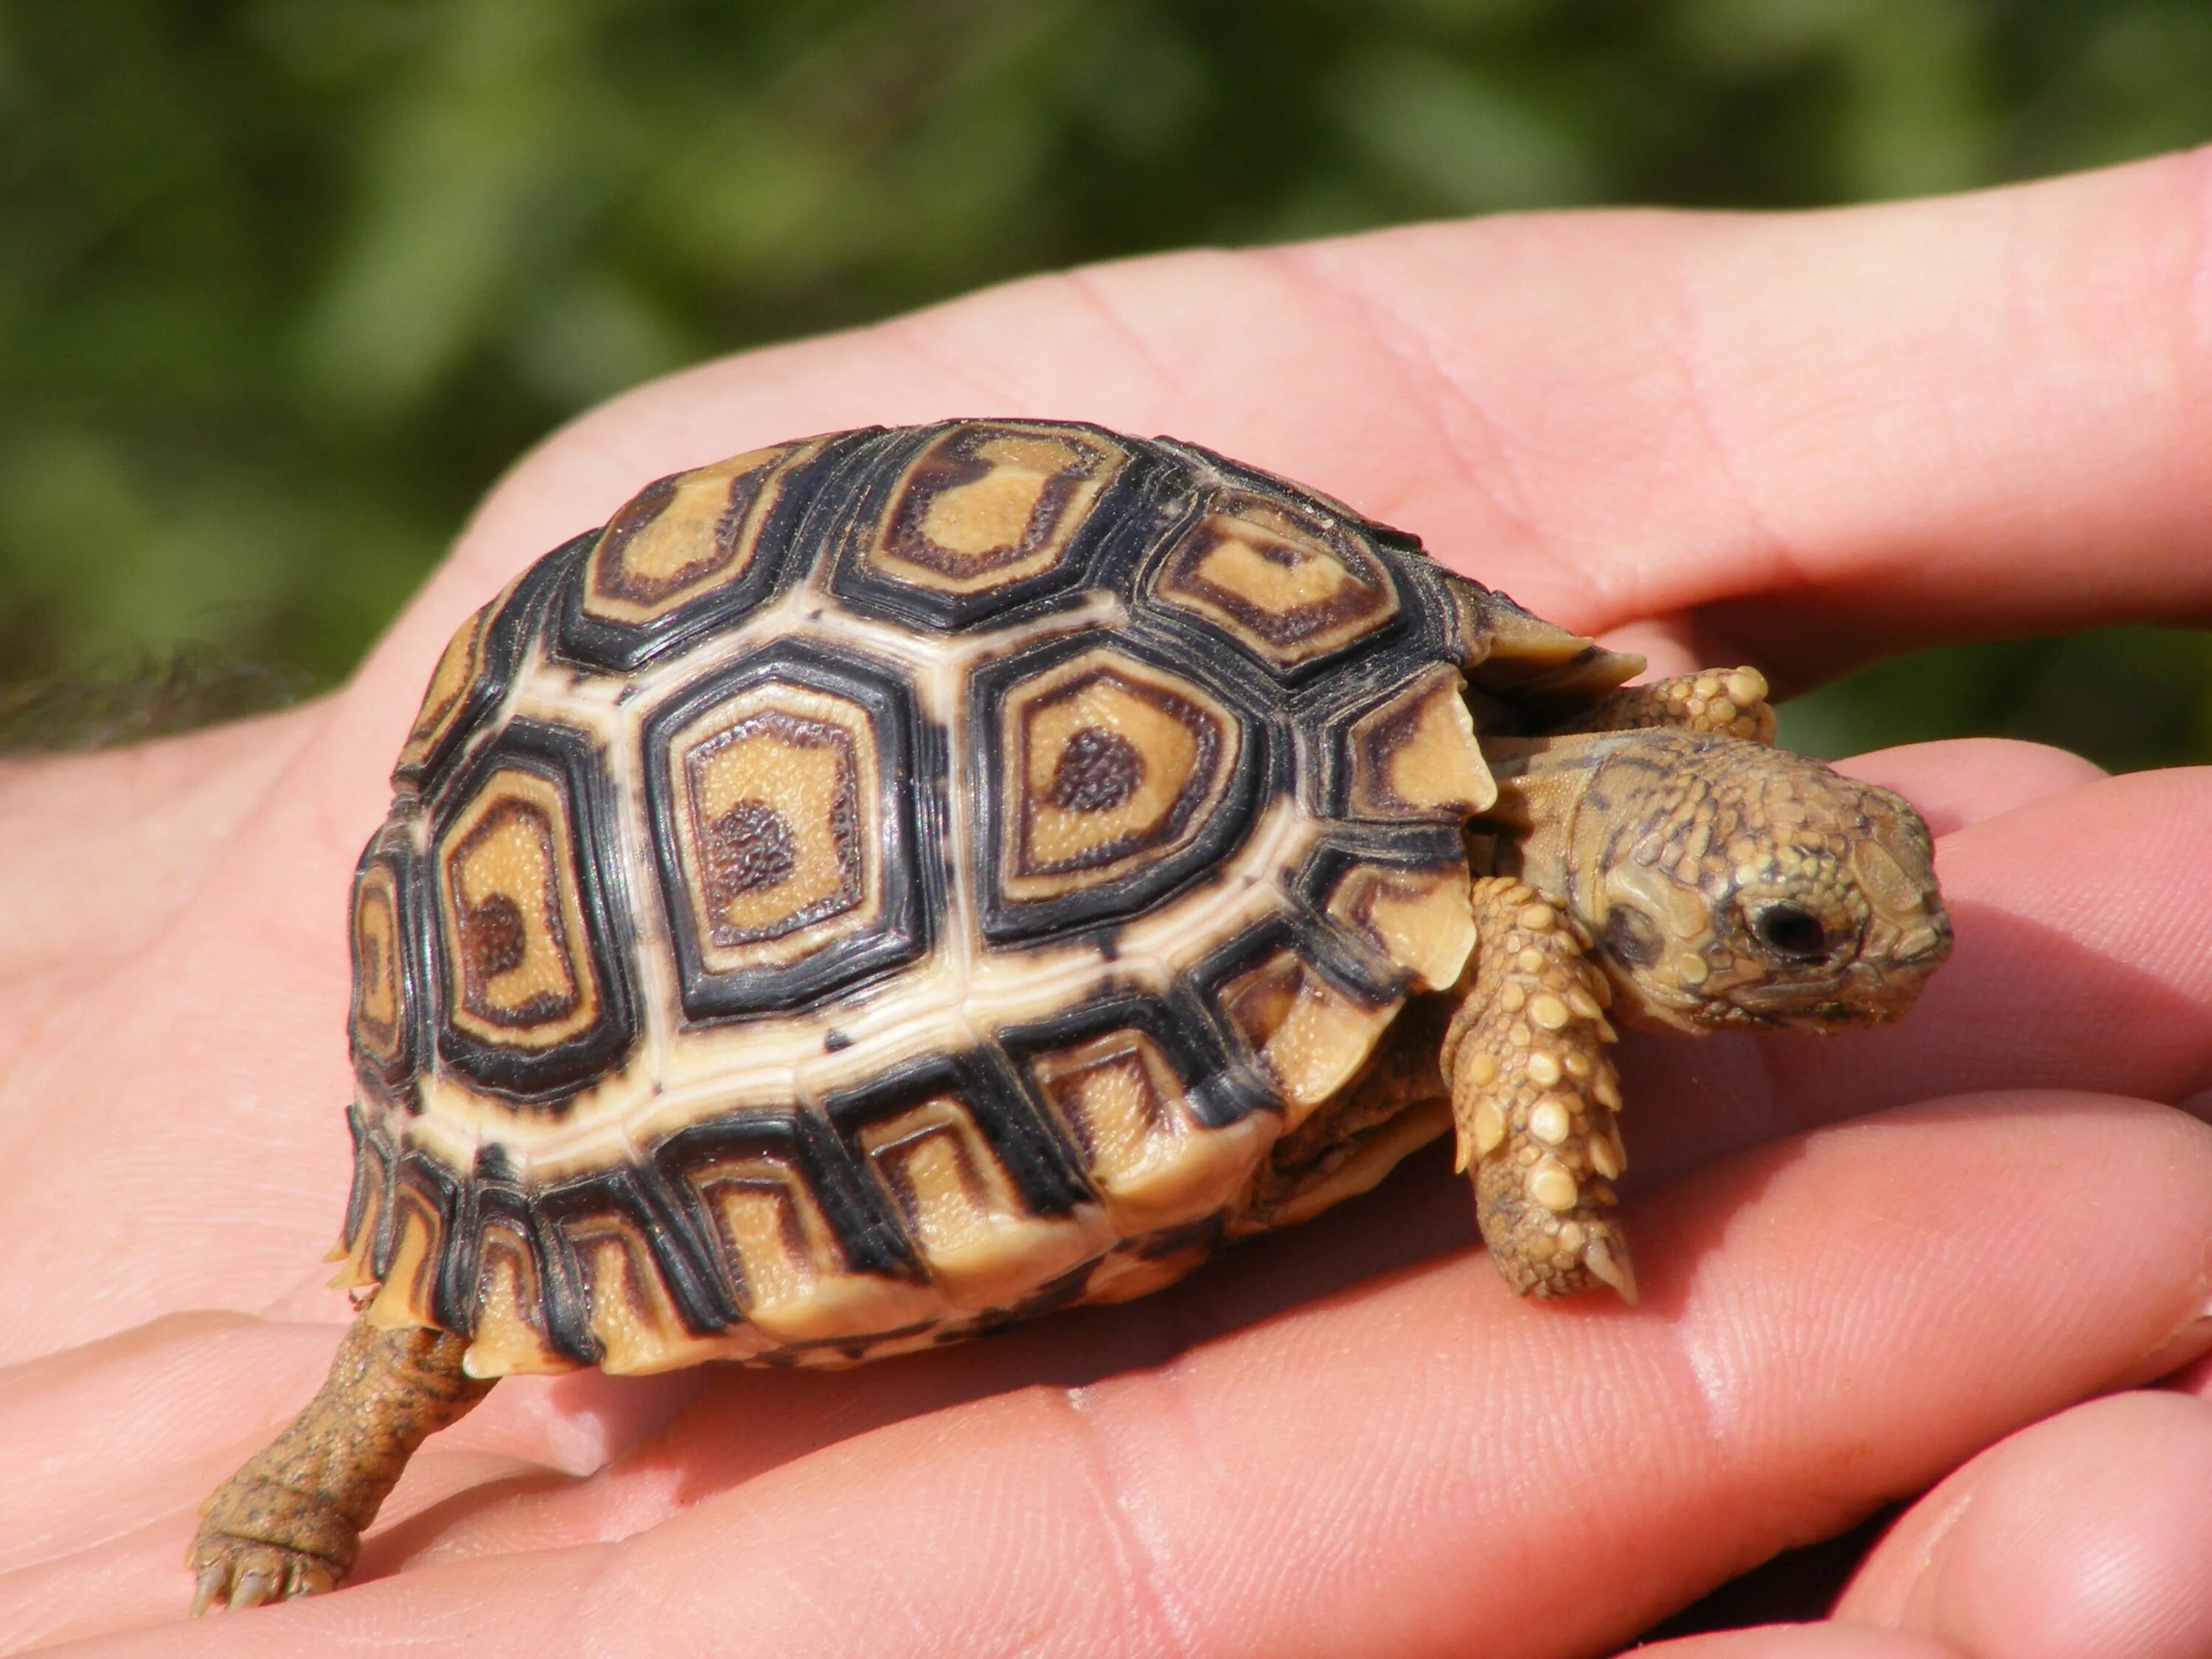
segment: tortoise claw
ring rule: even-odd
[[[219,1595],[224,1592],[229,1575],[228,1567],[221,1562],[211,1562],[199,1568],[194,1592],[189,1610],[189,1616],[197,1619],[204,1614]]]
[[[303,1552],[251,1540],[204,1535],[196,1547],[191,1564],[198,1574],[189,1615],[198,1619],[220,1601],[234,1611],[324,1593],[335,1586],[338,1576],[329,1564]]]

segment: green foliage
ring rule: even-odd
[[[879,315],[1033,269],[1164,247],[1323,234],[1424,216],[1604,202],[1792,206],[1964,186],[2125,157],[2206,137],[2212,13],[2200,0],[1397,0],[1358,7],[1298,0],[1108,4],[1085,0],[87,0],[0,3],[0,685],[16,687],[188,648],[270,665],[277,684],[325,684],[342,675],[434,561],[468,507],[509,459],[567,414],[626,385],[696,357]],[[2212,755],[2201,641],[1998,647],[1884,672],[1806,710],[1803,730],[1821,743],[1972,728],[2064,734],[2116,763]],[[2114,687],[2115,718],[2088,720],[2069,690],[2087,667]]]

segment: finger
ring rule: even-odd
[[[1778,1626],[1695,1636],[1635,1648],[1636,1659],[1974,1659],[1961,1650],[1918,1635],[1835,1623]]]
[[[651,1456],[667,1521],[639,1533],[637,1482],[601,1478],[626,1541],[410,1571],[337,1600],[170,1639],[177,1653],[295,1651],[339,1634],[468,1627],[478,1654],[527,1653],[555,1630],[568,1645],[614,1655],[710,1645],[738,1620],[763,1651],[904,1654],[1434,1651],[1557,1655],[1616,1642],[1731,1571],[1928,1481],[2006,1430],[2048,1413],[2157,1346],[2196,1307],[2212,1198],[2212,1131],[2123,1102],[2041,1095],[1899,1114],[1749,1154],[1656,1194],[1634,1218],[1651,1271],[1643,1308],[1530,1309],[1471,1257],[1429,1266],[1083,1390],[1024,1389],[854,1437],[727,1492],[665,1442]]]
[[[342,1327],[275,1324],[226,1315],[179,1315],[92,1345],[0,1370],[0,1652],[15,1652],[124,1623],[162,1621],[178,1610],[167,1590],[202,1500],[294,1416],[324,1377]],[[703,1369],[654,1379],[611,1379],[597,1374],[509,1380],[483,1406],[415,1459],[382,1510],[366,1571],[427,1511],[449,1510],[463,1493],[497,1492],[511,1503],[533,1483],[592,1473],[658,1431],[708,1376]]]
[[[2200,254],[2212,169],[2203,153],[1977,196],[1796,216],[1582,214],[1422,227],[1284,250],[1148,258],[1012,285],[878,328],[727,360],[634,392],[572,426],[514,472],[479,514],[428,606],[394,641],[397,696],[409,706],[445,634],[528,558],[602,519],[648,477],[798,433],[966,413],[1076,415],[1138,432],[1170,430],[1301,478],[1426,535],[1446,557],[1576,627],[1603,628],[1654,615],[1700,617],[1792,685],[1908,645],[2149,617],[2183,621],[2212,611],[2204,526],[2212,520],[2212,410],[2197,393],[2212,364],[2212,291]]]
[[[316,711],[295,710],[107,753],[0,761],[0,1123],[22,1095],[4,1082],[59,1006],[88,994],[169,923],[194,890],[206,863],[237,831],[319,722]]]
[[[1835,763],[1839,772],[1905,794],[1938,837],[1974,823],[2094,782],[2108,775],[2094,763],[2063,749],[2014,739],[1976,738],[1914,744],[1851,757]]]
[[[2212,1081],[2212,886],[2204,883],[2202,848],[2212,842],[2212,771],[2199,769],[2111,778],[2040,798],[1943,838],[1936,865],[1957,931],[1957,947],[1907,1018],[1892,1028],[1822,1036],[1713,1037],[1694,1043],[1632,1033],[1620,1051],[1631,1180],[1649,1180],[1777,1133],[1936,1094],[2047,1085],[2178,1101]],[[1881,765],[1911,795],[1942,796],[1948,746],[1891,751]]]
[[[2197,1659],[2212,1650],[2212,1402],[2168,1392],[2136,1392],[2098,1401],[2024,1430],[1976,1459],[1915,1506],[1875,1551],[1837,1605],[1837,1618],[1929,1635],[1978,1659]]]

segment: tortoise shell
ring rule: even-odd
[[[1431,562],[1416,542],[1322,496],[1188,445],[1042,421],[971,421],[811,437],[665,478],[529,569],[454,635],[394,769],[394,805],[359,864],[352,906],[355,1174],[339,1273],[380,1326],[436,1325],[469,1336],[471,1371],[656,1370],[711,1358],[832,1364],[928,1343],[1066,1303],[1134,1295],[1177,1276],[1230,1234],[1269,1150],[1357,1075],[1409,996],[1451,985],[1473,945],[1465,826],[1495,795],[1473,726],[1613,685],[1635,667]]]

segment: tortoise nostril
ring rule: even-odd
[[[1800,961],[1820,960],[1826,955],[1828,943],[1826,930],[1819,917],[1796,905],[1777,904],[1761,908],[1753,918],[1753,932],[1761,944],[1781,957]]]

